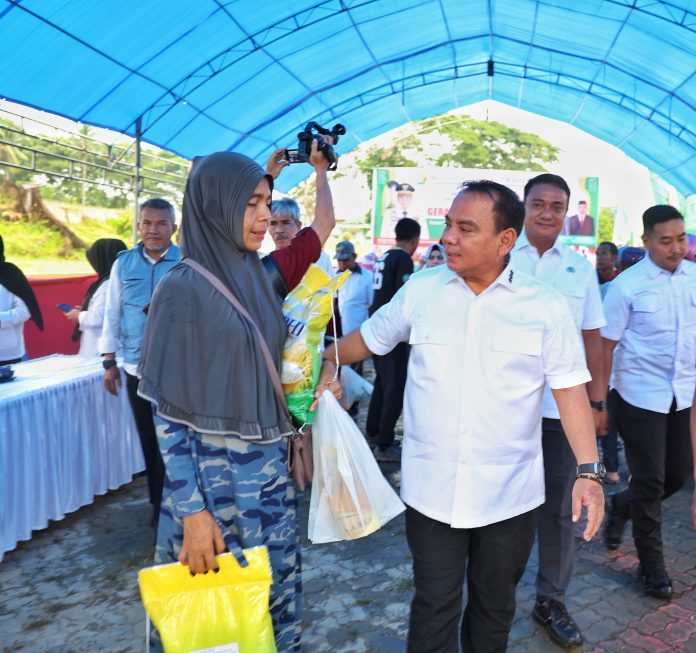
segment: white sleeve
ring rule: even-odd
[[[331,261],[330,257],[325,253],[327,252],[322,251],[318,260],[317,265],[330,277],[328,278],[333,278],[335,275]]]
[[[399,342],[408,341],[411,329],[410,318],[406,309],[406,284],[395,295],[390,302],[381,307],[367,320],[360,327],[361,334],[369,350],[375,354],[382,355],[389,353]]]
[[[623,292],[622,285],[619,278],[612,281],[604,299],[604,307],[607,318],[607,325],[601,329],[601,334],[603,338],[617,342],[621,340],[630,320],[631,306],[630,297]]]
[[[112,266],[105,301],[102,335],[99,339],[98,344],[98,350],[100,354],[115,353],[119,350],[120,346],[121,297],[121,284],[119,274],[119,260],[117,259]]]
[[[557,389],[573,387],[590,381],[591,377],[587,368],[584,347],[579,335],[576,324],[565,299],[559,295],[559,301],[549,305],[551,318],[545,328],[542,345],[543,367],[546,381],[550,388]]]
[[[104,319],[107,293],[109,284],[109,279],[100,286],[92,297],[89,304],[88,310],[79,312],[79,324],[81,328],[88,328],[101,329]]]
[[[13,326],[24,323],[29,319],[31,314],[24,301],[18,296],[8,292],[11,297],[11,308],[4,311],[0,311],[0,326],[2,327]]]
[[[582,330],[591,330],[600,328],[605,326],[606,322],[599,285],[593,269],[588,285],[588,290],[585,303],[582,324],[581,326]]]

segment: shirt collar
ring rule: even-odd
[[[513,251],[520,250],[524,248],[531,248],[536,255],[539,256],[538,251],[529,241],[526,235],[526,230],[523,230],[516,241]],[[562,256],[565,245],[559,241],[559,237],[557,237],[552,247],[547,251],[551,251],[555,250],[558,254]]]
[[[138,243],[139,248],[140,247],[143,258],[152,264],[156,264],[160,260],[167,260],[167,254],[171,252],[173,247],[171,243],[158,260],[153,259],[150,255],[148,255],[145,249],[144,244],[142,241]]]
[[[662,268],[653,262],[648,251],[646,251],[644,258],[647,276],[651,279],[657,278],[661,273],[670,276],[681,274],[687,274],[684,263],[684,260],[682,260],[676,270],[672,273]]]
[[[519,278],[518,273],[513,267],[511,263],[508,263],[499,276],[483,292],[487,292],[496,286],[500,285],[514,292],[517,292]],[[438,266],[445,269],[441,273],[444,278],[444,283],[450,283],[458,280],[465,284],[465,280],[456,273],[450,270],[446,265]]]

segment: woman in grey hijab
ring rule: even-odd
[[[156,562],[181,561],[195,574],[218,569],[215,555],[229,549],[244,563],[240,548],[267,545],[273,572],[270,606],[278,652],[298,652],[300,639],[300,564],[296,526],[296,499],[287,470],[288,435],[293,431],[284,408],[276,395],[253,326],[200,274],[184,263],[175,266],[159,283],[150,306],[139,371],[139,393],[155,405],[155,423],[166,470],[166,476],[157,537]],[[258,325],[279,371],[287,328],[269,279],[257,254],[269,225],[272,181],[254,161],[236,153],[218,153],[195,160],[187,183],[181,231],[181,254],[206,267],[232,292]],[[326,366],[321,379],[331,378],[333,365]]]

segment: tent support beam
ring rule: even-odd
[[[134,213],[132,238],[133,242],[134,247],[138,240],[138,233],[139,211],[141,183],[141,152],[142,130],[142,115],[136,119],[135,130],[135,172],[133,190],[134,188]]]

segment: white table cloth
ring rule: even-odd
[[[56,355],[12,366],[16,379],[0,385],[0,555],[15,548],[17,542],[30,539],[33,530],[45,528],[50,520],[61,520],[66,514],[92,502],[93,498],[130,481],[133,475],[144,468],[143,458],[124,383],[117,398],[106,392],[102,383],[103,371],[100,358]]]

